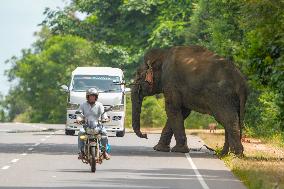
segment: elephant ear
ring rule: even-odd
[[[145,81],[150,85],[150,89],[152,90],[154,85],[154,80],[156,81],[157,78],[159,78],[163,61],[163,59],[165,51],[162,49],[153,49],[147,53],[146,54],[144,58],[145,61],[144,68],[146,71],[145,77]]]
[[[148,59],[147,64],[148,68],[146,72],[145,81],[147,81],[152,87],[153,83],[153,69],[151,64],[149,60]]]

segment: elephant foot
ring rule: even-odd
[[[170,152],[170,146],[168,145],[158,143],[158,144],[153,147],[153,148],[155,151]]]
[[[224,146],[220,154],[221,158],[222,157],[226,156],[229,152],[230,151],[236,155],[237,157],[241,157],[245,156],[243,154],[243,147],[239,147],[237,148],[231,147],[229,148],[228,146]]]
[[[243,151],[243,147],[237,147],[239,148],[231,149],[232,151],[236,156],[242,158],[240,157],[244,157]]]
[[[174,146],[171,150],[171,152],[187,153],[189,152],[189,149],[187,145],[178,145]]]
[[[221,150],[220,156],[222,157],[226,156],[229,152],[229,148],[227,147],[223,147],[222,152]]]

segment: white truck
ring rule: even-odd
[[[122,70],[118,68],[104,67],[77,67],[72,73],[71,81],[69,87],[65,85],[61,86],[62,90],[69,93],[67,111],[67,117],[65,131],[65,135],[74,135],[76,131],[80,130],[80,125],[75,123],[77,115],[75,113],[78,109],[80,104],[86,101],[86,90],[89,88],[96,88],[99,92],[98,101],[104,105],[105,109],[111,106],[115,106],[108,114],[110,122],[104,123],[104,125],[109,132],[115,132],[117,137],[123,137],[125,133],[125,125],[126,97],[126,93],[130,92],[130,88],[125,88],[124,83],[124,76]]]

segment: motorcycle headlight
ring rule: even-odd
[[[69,103],[67,105],[67,109],[70,110],[75,110],[79,109],[80,105],[81,104]]]
[[[80,140],[87,140],[87,136],[85,135],[81,135],[80,138]]]
[[[112,111],[124,111],[124,105],[122,104],[120,105],[115,105],[112,109]]]

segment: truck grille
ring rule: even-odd
[[[71,119],[76,119],[77,116],[74,114],[68,114],[68,117]]]
[[[114,121],[118,121],[122,119],[122,116],[113,116],[112,119]]]

